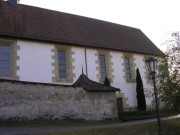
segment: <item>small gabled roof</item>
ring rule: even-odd
[[[111,92],[120,91],[120,89],[109,86],[107,86],[103,84],[101,84],[97,82],[90,80],[86,75],[82,73],[78,79],[72,86],[73,87],[81,87],[85,89],[86,91],[93,92]]]
[[[126,26],[109,22],[99,20],[70,14],[41,8],[24,5],[20,4],[16,7],[10,6],[6,1],[0,1],[0,36],[9,37],[32,40],[36,40],[54,43],[61,43],[86,47],[99,48],[130,52],[147,54],[152,55],[162,55],[162,53],[146,35],[139,29]]]

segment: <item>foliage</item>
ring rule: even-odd
[[[169,45],[168,46],[166,53],[165,51],[165,56],[161,59],[160,63],[161,63],[158,68],[159,72],[158,72],[156,80],[158,81],[157,89],[158,89],[160,97],[159,95],[159,97],[164,108],[170,110],[174,110],[172,111],[179,112],[180,110],[180,43],[179,45],[180,41],[178,37],[177,39],[175,36],[174,40],[171,40],[165,44]]]
[[[136,77],[136,88],[137,96],[138,110],[141,111],[145,111],[146,109],[146,102],[145,98],[143,85],[140,73],[138,68],[137,67],[136,74],[137,74]]]
[[[167,51],[166,52],[168,64],[169,71],[170,73],[170,77],[174,83],[178,84],[179,86],[180,84],[180,33],[177,34],[179,35],[174,36],[173,40],[170,40],[168,43]]]
[[[109,86],[110,86],[110,82],[107,76],[106,76],[104,81],[104,85]]]

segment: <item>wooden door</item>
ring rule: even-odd
[[[117,98],[117,102],[118,114],[119,118],[123,117],[122,116],[123,108],[122,98]]]

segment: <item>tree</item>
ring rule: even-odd
[[[167,46],[167,50],[165,53],[165,55],[161,60],[160,64],[158,68],[159,72],[157,74],[157,79],[156,79],[158,83],[157,88],[159,92],[159,98],[162,104],[164,109],[171,110],[175,112],[179,112],[180,110],[180,42],[179,33],[174,33],[173,35],[173,39],[166,42]]]
[[[145,111],[146,109],[146,102],[145,98],[143,85],[140,73],[138,68],[137,67],[136,74],[136,88],[137,96],[138,110],[141,111]]]
[[[104,85],[109,86],[110,86],[110,82],[107,76],[106,76],[104,81]]]

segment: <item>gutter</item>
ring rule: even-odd
[[[85,48],[85,61],[86,71],[86,75],[88,78],[88,73],[87,60],[87,45]]]

